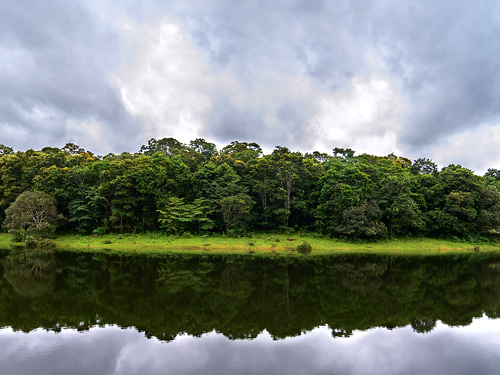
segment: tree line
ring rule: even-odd
[[[150,139],[137,153],[108,154],[102,158],[70,142],[61,148],[46,147],[40,150],[15,151],[0,144],[0,221],[6,229],[6,211],[25,191],[40,192],[53,198],[59,212],[65,219],[59,223],[62,230],[99,234],[114,231],[119,232],[163,230],[173,234],[197,234],[224,233],[235,236],[255,231],[313,232],[336,237],[370,239],[392,236],[432,236],[465,238],[490,237],[500,235],[500,170],[490,168],[484,176],[475,175],[470,169],[453,164],[441,169],[430,159],[422,158],[413,161],[397,155],[377,156],[365,154],[356,155],[352,149],[334,148],[331,155],[317,152],[303,154],[278,145],[270,154],[264,154],[258,143],[232,142],[220,150],[212,143],[200,138],[185,144],[172,138]]]

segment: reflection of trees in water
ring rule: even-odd
[[[53,254],[21,253],[19,254],[12,254],[6,257],[1,261],[4,268],[4,273],[3,277],[10,283],[18,294],[24,297],[35,297],[43,295],[53,290],[55,281],[56,274],[55,259]]]
[[[491,261],[480,264],[478,268],[477,278],[478,284],[478,293],[480,301],[484,304],[485,308],[484,308],[486,315],[492,318],[500,318],[500,301],[499,303],[500,295],[500,262]]]
[[[410,322],[411,326],[415,332],[422,333],[426,333],[430,332],[434,329],[436,325],[436,321],[432,318],[424,319],[425,318],[422,318],[418,319],[414,319]]]
[[[339,273],[341,277],[340,279],[342,286],[351,291],[357,291],[365,295],[369,295],[378,290],[383,282],[381,276],[384,275],[387,270],[387,264],[383,262],[377,263],[371,262],[362,264],[352,263],[346,263],[333,264],[333,269],[335,274]]]
[[[148,335],[168,340],[183,332],[197,336],[215,329],[230,338],[254,338],[265,328],[276,338],[296,335],[320,325],[330,325],[333,336],[349,336],[352,331],[368,329],[375,326],[396,327],[410,324],[416,332],[430,332],[438,319],[448,324],[466,324],[484,312],[491,317],[498,316],[500,305],[500,263],[496,260],[472,256],[454,259],[449,257],[421,258],[354,257],[338,258],[259,258],[243,257],[175,256],[165,259],[130,257],[119,258],[81,255],[75,258],[68,255],[59,255],[51,262],[17,260],[9,256],[2,261],[4,276],[15,289],[28,292],[9,293],[4,282],[0,287],[0,322],[10,322],[14,326],[26,326],[27,316],[34,317],[33,327],[73,326],[83,329],[96,323],[97,315],[101,324],[117,324],[124,327],[134,326]],[[16,318],[9,307],[17,303],[27,310],[22,317]],[[42,279],[47,292],[39,293],[33,284]]]

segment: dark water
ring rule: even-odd
[[[500,257],[471,254],[460,257],[405,258],[364,256],[284,259],[269,258],[192,256],[163,258],[55,255],[17,255],[4,256],[0,261],[0,328],[0,374],[223,374],[499,374],[500,364],[500,281]]]

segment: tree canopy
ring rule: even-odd
[[[68,219],[62,229],[88,233],[164,230],[174,233],[241,233],[257,231],[314,231],[326,235],[353,238],[378,238],[388,236],[432,236],[470,238],[476,236],[495,236],[500,234],[500,179],[498,169],[490,168],[483,177],[460,165],[450,165],[440,170],[432,160],[423,157],[413,161],[398,155],[377,156],[365,154],[356,155],[353,149],[334,147],[331,155],[315,151],[306,155],[279,145],[270,154],[265,154],[257,143],[233,141],[219,151],[214,144],[199,137],[185,145],[174,138],[151,139],[135,153],[109,154],[102,158],[70,142],[61,148],[46,147],[41,150],[14,151],[9,147],[0,144],[0,220],[8,230],[15,224],[26,229],[33,228],[34,223],[11,218],[15,208],[8,209],[17,199],[26,200],[28,192],[51,204]],[[49,218],[46,225],[54,225]]]

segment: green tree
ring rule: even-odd
[[[252,160],[249,164],[249,179],[251,188],[253,193],[258,195],[261,201],[262,213],[264,220],[263,225],[267,230],[268,224],[268,219],[270,215],[270,203],[271,197],[276,188],[276,181],[275,176],[276,174],[272,160],[269,157],[265,156],[261,158]]]
[[[5,146],[2,144],[0,144],[0,156],[4,155],[8,155],[13,153],[13,149],[11,147]]]
[[[223,218],[227,229],[239,228],[243,226],[246,221],[250,218],[250,211],[254,204],[253,199],[249,196],[240,192],[239,194],[221,198],[219,202],[221,207]]]
[[[289,225],[290,215],[291,217],[294,202],[292,198],[297,189],[297,185],[304,179],[308,172],[304,164],[304,157],[298,152],[292,152],[286,147],[277,146],[271,155],[276,173],[275,178],[278,185],[276,200],[282,203],[281,207],[274,210],[275,214],[282,217],[284,227],[287,228]]]
[[[387,228],[381,220],[382,214],[376,202],[372,200],[368,202],[363,202],[359,207],[350,207],[343,211],[341,224],[337,226],[336,231],[340,234],[349,237],[372,239],[383,237],[387,234]]]
[[[470,170],[459,165],[450,165],[439,172],[427,198],[427,202],[428,210],[426,214],[427,226],[431,234],[441,236],[450,236],[467,237],[473,234],[476,229],[476,218],[479,207],[479,200],[483,194],[484,188],[481,177],[476,175]]]
[[[15,201],[6,209],[6,219],[4,223],[4,227],[13,232],[25,231],[27,233],[36,237],[46,237],[54,233],[61,216],[57,213],[56,200],[47,194],[39,191],[26,191],[17,197]]]
[[[163,205],[163,209],[158,211],[160,215],[159,219],[160,227],[164,228],[176,234],[180,231],[184,231],[186,227],[194,221],[195,217],[190,205],[185,203],[184,198],[173,197],[169,197]]]
[[[146,145],[141,146],[139,153],[140,152],[148,155],[152,155],[158,152],[170,156],[177,155],[180,151],[187,147],[177,140],[173,138],[163,138],[157,141],[155,138],[151,138]]]
[[[410,170],[412,174],[436,174],[438,171],[437,165],[432,160],[424,158],[420,158],[416,160],[415,159],[411,166]]]
[[[205,231],[213,228],[215,225],[214,221],[209,217],[214,213],[214,208],[209,201],[204,198],[196,198],[190,205],[190,209],[194,218],[193,222],[196,224],[198,233],[199,235],[203,231]]]
[[[122,154],[109,162],[109,166],[101,172],[99,177],[101,181],[99,192],[101,196],[105,199],[108,210],[106,217],[108,223],[118,228],[121,234],[126,226],[128,231],[135,223],[139,215],[138,210],[138,205],[139,201],[135,183],[136,176],[133,169],[134,161],[137,157],[129,154]]]
[[[66,151],[67,152],[71,155],[76,155],[87,152],[84,149],[77,145],[73,143],[66,143],[66,145],[61,148],[62,151]]]
[[[401,234],[414,233],[422,227],[421,212],[414,198],[417,195],[411,191],[412,186],[412,181],[408,175],[403,176],[395,175],[387,176],[383,184],[376,194],[377,202],[383,213],[384,220],[388,227],[391,235],[396,234]]]
[[[158,210],[160,227],[165,228],[175,234],[192,229],[196,230],[200,234],[202,230],[206,230],[210,229],[214,226],[214,222],[209,217],[213,210],[207,200],[203,198],[199,198],[190,203],[186,203],[185,198],[173,197],[169,197],[166,199],[162,199],[161,202],[162,209]]]
[[[210,160],[211,157],[216,156],[217,156],[217,149],[215,144],[210,142],[207,142],[205,139],[201,138],[197,138],[197,139],[190,141],[189,146],[190,148],[203,155],[204,156],[206,160]]]
[[[355,151],[349,148],[341,148],[335,147],[333,150],[334,156],[337,157],[350,158],[354,157]]]
[[[347,208],[359,206],[365,200],[369,199],[374,188],[374,185],[368,174],[361,171],[357,165],[345,165],[339,168],[330,168],[323,177],[319,180],[320,192],[316,216],[322,224],[320,225],[331,231],[341,222],[343,213]]]
[[[487,185],[479,202],[479,211],[476,222],[478,226],[478,230],[482,233],[499,236],[500,234],[500,192],[494,185]]]

